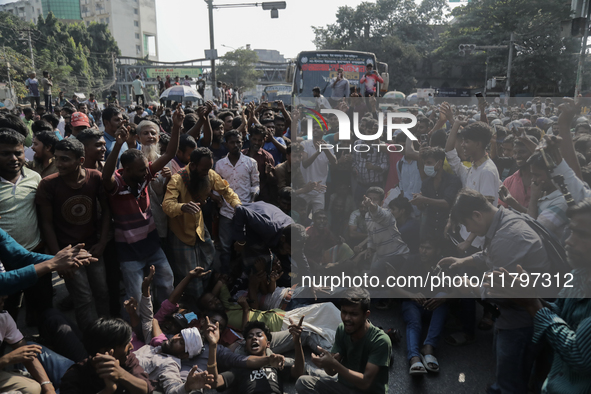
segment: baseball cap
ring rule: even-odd
[[[82,126],[90,127],[89,120],[86,114],[80,112],[76,112],[71,115],[71,124],[73,127],[77,127]]]

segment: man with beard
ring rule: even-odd
[[[527,161],[531,154],[530,150],[524,144],[520,139],[514,139],[514,157],[519,170],[504,180],[499,192],[500,204],[506,207],[510,207],[520,212],[527,213],[527,208],[529,204],[531,196],[531,185],[532,177],[529,165]],[[537,145],[538,141],[533,137],[528,138]]]
[[[54,161],[54,146],[59,141],[54,132],[48,131],[43,131],[38,133],[34,136],[32,148],[34,152],[34,160],[26,163],[26,166],[30,169],[36,172],[43,178],[57,172],[57,168]]]
[[[213,154],[208,148],[198,148],[193,151],[189,165],[173,176],[169,182],[162,206],[164,211],[169,217],[169,241],[173,250],[174,258],[173,271],[179,280],[183,278],[195,267],[201,267],[208,271],[213,262],[215,249],[208,230],[205,226],[201,209],[212,190],[220,194],[231,207],[235,208],[241,204],[240,199],[223,179],[213,169]],[[187,293],[195,298],[199,298],[203,292],[204,284],[210,277],[206,277],[202,281],[193,280],[187,289]]]
[[[64,394],[90,394],[101,393],[105,394],[122,393],[145,394],[152,393],[153,389],[150,383],[148,376],[133,353],[133,345],[131,344],[132,330],[128,323],[120,319],[111,319],[99,318],[85,333],[84,340],[86,349],[90,357],[79,363],[74,365],[66,372],[61,381],[60,392]]]
[[[533,318],[533,341],[537,343],[545,340],[554,352],[551,369],[542,388],[543,393],[562,393],[589,392],[591,388],[591,377],[589,370],[591,363],[591,310],[590,287],[591,273],[590,269],[591,243],[591,199],[587,198],[568,210],[571,234],[566,241],[566,248],[568,261],[572,268],[573,279],[568,287],[563,288],[555,303],[550,303],[538,298],[518,299],[513,300],[526,309]]]
[[[227,131],[224,137],[227,148],[229,152],[227,156],[219,161],[216,166],[216,171],[223,179],[227,181],[232,189],[239,197],[241,202],[254,202],[260,191],[259,171],[255,160],[241,153],[242,141],[242,136],[238,131],[234,130]],[[230,264],[232,241],[232,219],[234,215],[234,210],[225,200],[220,210],[219,229],[219,234],[222,251],[220,258],[221,262],[221,271],[226,274],[230,274]]]
[[[115,226],[115,237],[122,274],[128,298],[133,297],[137,300],[140,296],[144,269],[152,265],[158,270],[155,279],[158,298],[160,302],[167,298],[173,288],[173,275],[167,259],[160,246],[160,241],[150,206],[150,198],[148,194],[148,185],[156,175],[174,156],[178,148],[180,131],[184,118],[184,113],[179,103],[173,118],[174,123],[172,135],[166,151],[155,161],[150,163],[141,151],[130,149],[121,155],[122,169],[115,171],[119,153],[124,143],[128,139],[129,129],[121,125],[115,134],[115,145],[105,164],[103,172],[103,183],[108,194]]]
[[[370,296],[367,290],[359,288],[351,288],[341,303],[341,316],[342,322],[337,329],[334,345],[330,351],[318,347],[321,356],[312,353],[312,362],[319,368],[324,370],[312,376],[301,376],[296,383],[296,391],[300,394],[320,394],[331,393],[350,394],[362,392],[373,393],[386,393],[388,389],[388,370],[392,348],[390,338],[380,329],[376,327],[369,321],[370,311]],[[332,378],[338,373],[338,380]]]

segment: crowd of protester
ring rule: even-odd
[[[581,392],[591,391],[589,344],[589,274],[587,263],[591,249],[591,165],[591,125],[574,101],[535,100],[515,107],[480,101],[477,106],[443,104],[403,109],[417,116],[412,139],[399,130],[388,140],[376,133],[381,110],[375,97],[330,98],[334,108],[358,117],[358,132],[374,139],[339,140],[338,117],[328,114],[326,123],[308,121],[305,107],[286,108],[283,102],[241,105],[239,96],[207,102],[122,108],[114,92],[97,118],[94,103],[57,100],[53,108],[40,107],[0,113],[0,311],[0,342],[11,347],[0,359],[0,390],[27,393],[147,393],[157,390],[169,394],[211,389],[250,393],[283,393],[283,383],[293,378],[298,393],[387,393],[393,345],[399,334],[382,330],[369,322],[370,306],[380,309],[400,308],[406,327],[405,339],[410,376],[440,372],[436,354],[441,341],[457,347],[475,342],[477,330],[495,330],[496,382],[485,390],[490,393]],[[397,304],[390,293],[372,293],[360,288],[341,289],[329,299],[324,288],[302,286],[302,274],[351,272],[408,276],[441,270],[459,275],[492,272],[552,272],[567,249],[574,280],[556,300],[499,296],[489,286],[465,290],[396,288]],[[53,271],[64,280],[76,321],[72,322],[53,305]],[[22,297],[26,303],[26,324],[38,327],[43,343],[27,342],[16,324]],[[460,330],[444,336],[445,321],[452,314],[461,324]],[[361,145],[405,147],[401,149],[357,149]],[[304,347],[312,351],[309,364],[305,362]],[[554,184],[558,174],[565,183]]]

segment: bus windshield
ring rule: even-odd
[[[296,61],[293,89],[293,95],[296,97],[312,97],[312,89],[317,86],[319,87],[323,96],[330,97],[332,92],[331,85],[331,80],[337,77],[337,71],[340,67],[344,69],[344,78],[348,79],[351,87],[356,87],[359,91],[359,81],[366,71],[366,64],[369,62],[376,66],[376,59],[375,55],[371,53],[350,51],[312,51],[300,53]]]
[[[291,103],[291,86],[283,84],[281,85],[271,85],[264,88],[263,94],[266,101],[272,102],[278,100],[282,100],[286,106]]]

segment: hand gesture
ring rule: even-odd
[[[205,319],[205,328],[204,326],[205,334],[204,333],[205,339],[206,339],[210,346],[216,346],[218,343],[220,339],[219,325],[219,321],[214,324],[208,319],[210,318],[206,316]]]
[[[504,202],[507,203],[513,199],[512,194],[511,196],[510,192],[505,185],[501,185],[499,189],[499,197],[503,203]]]
[[[166,167],[163,167],[161,171],[161,175],[167,180],[170,180],[172,176],[172,172],[170,168]]]
[[[128,140],[129,136],[129,130],[127,125],[127,127],[123,125],[119,127],[115,133],[116,145],[121,146]]]
[[[272,271],[269,277],[269,281],[271,282],[275,282],[283,275],[283,271]]]
[[[413,198],[410,202],[411,204],[416,205],[422,205],[424,202],[425,197],[420,193],[415,193],[414,195],[413,193]]]
[[[192,278],[201,278],[211,273],[211,270],[205,271],[204,268],[200,267],[196,267],[188,273],[188,276]]]
[[[195,390],[206,389],[211,389],[214,382],[214,375],[210,374],[206,371],[198,372],[198,366],[193,366],[189,373],[187,377],[186,382],[184,387],[186,392],[190,392]]]
[[[320,151],[321,145],[322,145],[324,141],[322,140],[318,140],[320,141],[313,141],[314,146],[317,151],[317,153],[318,153],[322,152]]]
[[[94,366],[97,374],[101,379],[107,379],[116,382],[123,378],[126,372],[121,367],[119,361],[113,357],[113,350],[111,350],[107,353],[103,354],[97,354],[93,359]]]
[[[450,104],[446,102],[445,102],[441,105],[440,112],[440,119],[445,118],[445,120],[449,121],[453,123],[454,119],[453,111]]]
[[[55,265],[55,271],[64,271],[71,268],[77,268],[98,261],[98,259],[92,257],[92,255],[83,249],[84,244],[77,244],[75,247],[69,246],[61,250],[56,254],[52,260]]]
[[[285,106],[282,100],[276,100],[275,103],[277,104],[277,108],[282,111],[285,110]]]
[[[131,297],[127,300],[125,300],[123,305],[125,310],[130,316],[134,316],[137,317],[138,315],[137,310],[138,306],[138,302],[137,301],[134,297]]]
[[[156,115],[159,119],[160,117],[164,112],[164,107],[161,105],[159,105],[156,111]]]
[[[450,257],[445,257],[439,261],[437,265],[443,269],[447,268],[452,269],[458,268],[462,265],[463,261],[463,259],[462,258]]]
[[[320,356],[316,356],[316,354],[312,352],[311,357],[312,361],[318,368],[325,369],[333,369],[339,362],[330,352],[324,349],[319,346],[317,346],[318,351],[322,354]]]
[[[543,149],[545,154],[549,155],[556,165],[563,161],[562,155],[560,150],[560,146],[562,142],[562,138],[558,136],[552,135],[548,135],[546,134],[543,138],[540,144],[536,150],[540,150]]]
[[[302,323],[303,325],[304,316],[302,316],[298,324],[294,323],[292,319],[290,317],[289,320],[290,324],[288,327],[289,332],[291,335],[293,340],[296,344],[300,342],[301,338],[301,334],[303,331]]]
[[[576,103],[574,99],[565,97],[563,100],[564,102],[558,107],[561,112],[559,116],[559,123],[562,121],[566,121],[570,124],[573,117],[580,113],[581,107],[580,102]]]
[[[173,127],[175,127],[179,129],[182,127],[185,116],[185,114],[182,108],[182,104],[178,103],[176,110],[173,115]]]
[[[268,175],[270,174],[274,167],[273,166],[271,163],[265,163],[265,174]]]
[[[532,180],[530,187],[530,193],[532,197],[533,200],[534,196],[538,199],[542,196],[543,192],[543,188],[545,185],[545,181],[541,181],[540,183],[535,183],[533,179]]]
[[[366,196],[364,196],[362,203],[363,206],[369,211],[373,213],[374,212],[377,210],[377,204],[374,203],[371,199]]]
[[[8,359],[8,364],[10,365],[23,363],[34,360],[40,354],[42,350],[41,346],[37,345],[26,345],[18,348],[9,353],[4,357]]]
[[[196,214],[201,211],[200,207],[200,203],[198,203],[191,201],[191,202],[183,204],[181,207],[181,211],[188,214]]]
[[[150,289],[155,273],[155,267],[156,266],[152,265],[149,268],[149,273],[147,277],[144,277],[144,279],[142,283],[142,292],[143,296],[148,297],[150,296]]]
[[[269,357],[269,365],[274,368],[281,370],[284,368],[284,361],[285,359],[283,355],[275,354],[271,354]]]

